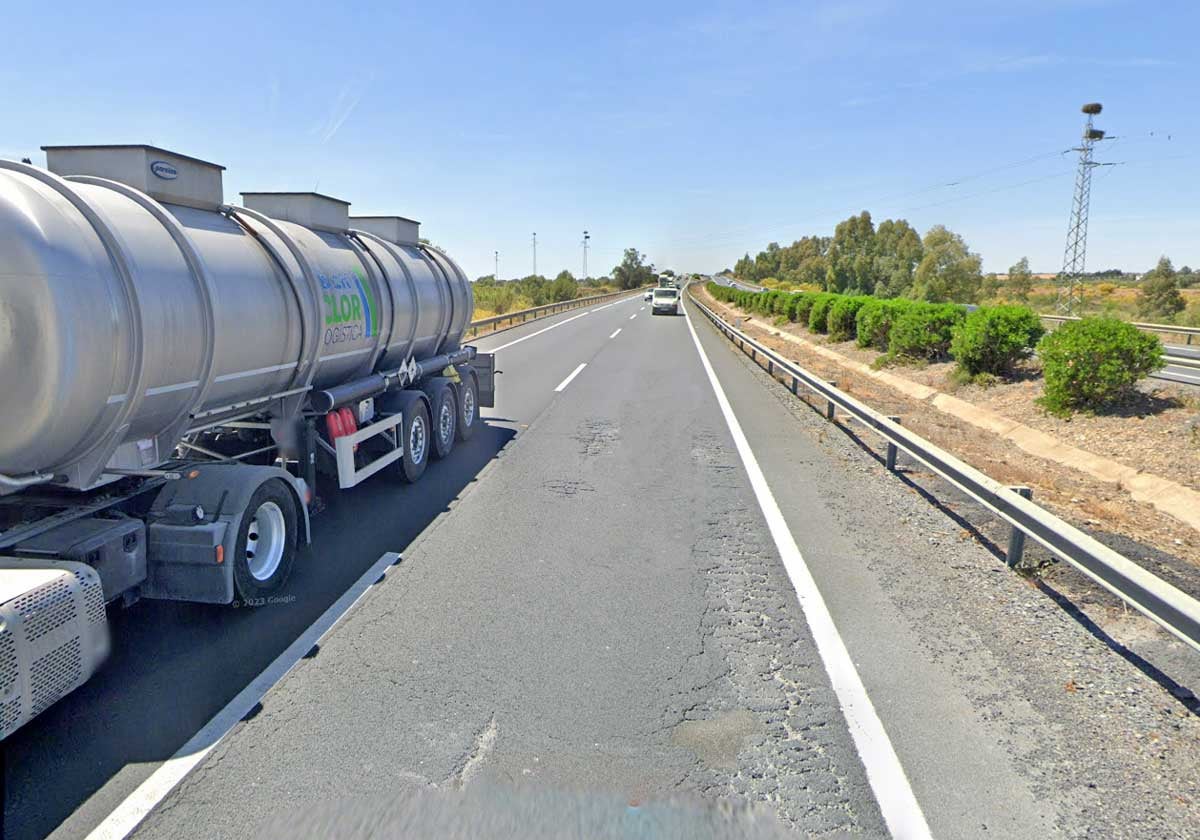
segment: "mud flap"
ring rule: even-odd
[[[479,406],[490,408],[494,407],[495,387],[495,375],[500,372],[495,370],[494,363],[494,354],[486,353],[477,353],[471,363],[477,375],[477,392]]]

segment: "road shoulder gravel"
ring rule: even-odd
[[[870,441],[860,441],[853,430],[830,424],[712,330],[706,327],[714,361],[722,344],[727,371],[739,368],[748,376],[728,376],[730,395],[805,554],[851,649],[929,817],[935,836],[954,836],[938,826],[939,800],[966,809],[980,795],[999,805],[1032,801],[1047,822],[1024,836],[1109,837],[1186,837],[1200,824],[1200,719],[1147,669],[1086,618],[1028,580],[1010,572],[970,525],[972,503],[942,483],[888,474]],[[996,773],[998,750],[1011,788],[977,787],[978,778],[937,767],[950,754],[962,758],[990,740],[985,764]],[[773,411],[750,395],[748,382],[771,397]],[[1157,634],[1157,630],[1131,617],[1142,633]],[[982,734],[972,741],[960,741],[962,730]],[[979,821],[979,833],[1004,827]]]

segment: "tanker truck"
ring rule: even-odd
[[[108,609],[143,598],[223,604],[265,598],[280,590],[309,537],[320,473],[323,487],[350,488],[380,472],[407,483],[419,481],[430,458],[445,458],[481,424],[479,409],[494,404],[493,358],[461,343],[474,307],[470,283],[453,259],[419,239],[418,223],[400,216],[350,217],[350,203],[316,193],[243,192],[241,206],[224,203],[222,166],[151,146],[46,146],[47,168],[0,160],[0,739],[88,680],[109,650]]]

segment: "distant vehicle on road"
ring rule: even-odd
[[[644,301],[651,301],[653,296],[653,290],[647,290],[644,295]]]
[[[652,295],[652,315],[669,314],[676,315],[680,314],[679,303],[679,290],[674,288],[660,287],[654,289]]]

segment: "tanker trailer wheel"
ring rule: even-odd
[[[420,479],[427,466],[433,441],[429,413],[424,400],[414,399],[403,410],[403,441],[404,451],[403,456],[399,461],[401,478],[410,483],[414,483]]]
[[[436,458],[441,459],[447,457],[453,449],[456,438],[456,429],[458,417],[458,410],[453,390],[448,384],[440,388],[435,395],[433,402],[433,441],[434,445],[432,453]]]
[[[238,597],[244,600],[264,597],[278,592],[284,585],[293,565],[297,550],[298,516],[293,495],[280,479],[271,479],[259,486],[250,499],[243,514],[235,546],[233,573]]]
[[[463,376],[459,389],[458,412],[456,427],[456,433],[458,440],[465,442],[471,438],[480,423],[477,386],[474,376],[468,374]]]

